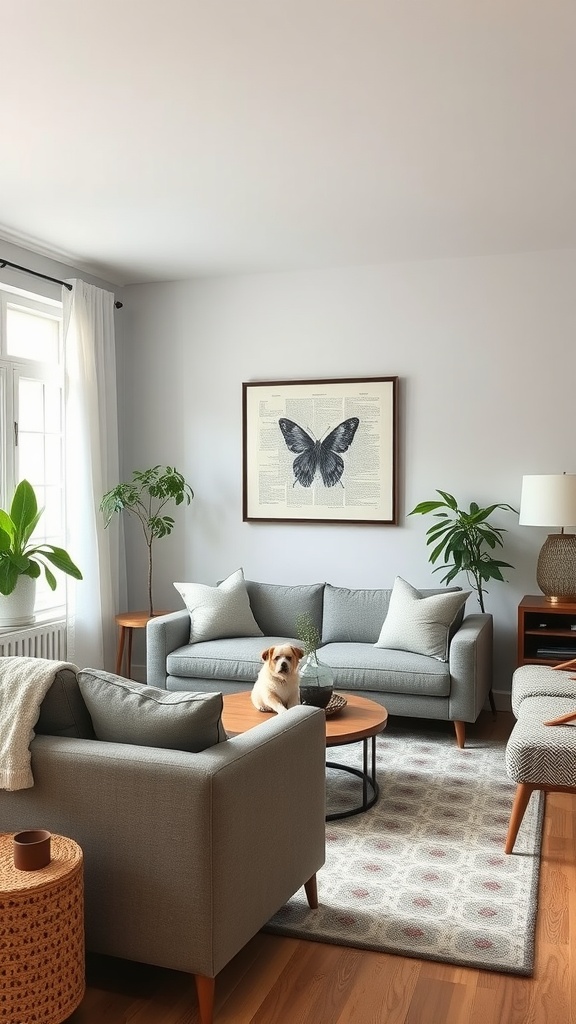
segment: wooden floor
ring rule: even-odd
[[[536,938],[536,964],[533,978],[528,979],[419,960],[261,934],[257,935],[217,978],[215,1024],[410,1024],[576,1024],[576,974],[571,951],[576,948],[576,798],[566,794],[551,794],[547,799]],[[198,1024],[194,983],[187,975],[106,958],[88,958],[88,987],[83,1003],[68,1021],[72,1024]],[[494,732],[505,737],[514,723],[511,715],[499,712],[496,722],[485,712],[469,733],[480,738]]]

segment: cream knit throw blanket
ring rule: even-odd
[[[39,716],[41,703],[59,670],[69,668],[76,672],[78,668],[70,663],[29,657],[0,657],[0,789],[15,790],[33,787],[34,782],[31,767],[30,743],[34,737],[34,727]]]

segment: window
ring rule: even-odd
[[[39,504],[45,510],[34,536],[35,540],[65,546],[64,533],[64,412],[62,330],[62,303],[0,284],[0,507],[8,508],[16,484],[22,479],[27,479],[35,489]],[[64,589],[60,584],[54,592],[50,590],[42,573],[37,584],[36,610],[47,610],[62,606]]]

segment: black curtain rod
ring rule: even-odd
[[[72,291],[73,287],[69,282],[65,282],[50,276],[26,268],[4,259],[0,257],[0,268],[9,267],[14,269],[48,281],[62,285],[70,291]],[[114,304],[115,308],[119,309],[123,307],[123,303],[119,301],[115,301]]]

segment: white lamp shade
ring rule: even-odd
[[[576,474],[558,474],[556,475],[531,475],[523,477],[520,506],[519,525],[559,528],[576,526]]]

